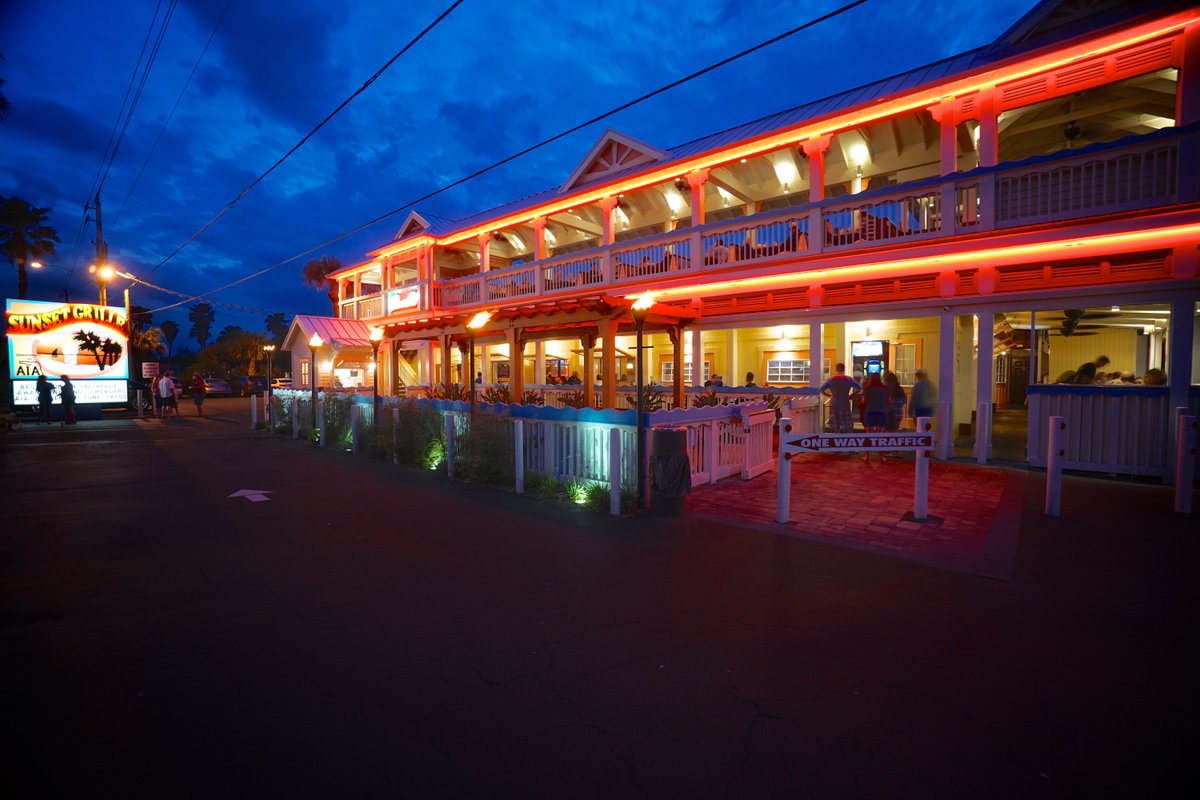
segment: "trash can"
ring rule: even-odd
[[[680,427],[653,427],[649,431],[650,508],[653,514],[664,516],[680,516],[683,510],[683,499],[691,490],[690,467],[687,452],[687,429]]]

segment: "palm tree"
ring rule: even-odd
[[[91,352],[97,364],[102,367],[100,351],[101,351],[102,343],[98,335],[90,331],[80,330],[74,334],[73,339],[79,343],[80,350]]]
[[[211,335],[211,327],[215,318],[215,313],[211,305],[206,303],[198,303],[190,307],[188,318],[192,325],[189,336],[196,339],[202,349],[206,345]]]
[[[177,323],[172,320],[165,320],[158,327],[167,343],[168,355],[169,360],[173,354],[173,343],[178,335],[179,331],[179,327]]]
[[[129,311],[129,322],[131,331],[135,334],[150,328],[152,324],[152,313],[150,309],[144,306],[138,305],[132,305]]]
[[[108,337],[103,340],[101,347],[102,357],[100,367],[102,371],[104,367],[114,365],[122,354],[123,350],[122,345],[118,342]]]
[[[267,331],[277,342],[282,340],[286,334],[290,325],[284,313],[272,313],[265,318],[265,326]]]
[[[44,224],[50,212],[49,208],[37,208],[25,200],[15,197],[0,198],[0,246],[10,263],[18,269],[18,294],[20,299],[26,299],[28,287],[28,264],[55,253],[55,246],[60,240],[56,230]]]
[[[305,285],[326,290],[332,304],[333,316],[338,316],[338,289],[336,281],[330,279],[328,275],[341,269],[343,265],[336,257],[327,255],[308,261],[303,270],[303,280]]]

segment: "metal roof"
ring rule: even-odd
[[[297,315],[294,319],[287,338],[292,339],[292,334],[298,327],[304,343],[308,341],[314,333],[319,335],[325,343],[336,349],[351,347],[371,347],[368,326],[360,320],[302,315]]]

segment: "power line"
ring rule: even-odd
[[[256,178],[220,211],[168,255],[145,274],[149,275],[165,264],[197,238],[214,223],[228,212],[270,174],[308,141],[313,136],[385,72],[396,61],[423,38],[460,5],[465,0],[454,0],[443,12],[397,52],[365,82],[342,102],[282,156],[264,172]]]
[[[385,220],[413,206],[478,177],[571,134],[605,119],[800,32],[845,13],[867,2],[869,0],[854,0],[829,12],[676,80],[578,124],[454,181],[429,192],[375,218],[274,264],[224,285],[197,295],[192,299],[201,299],[257,277],[306,256]],[[166,310],[182,304],[177,303],[156,310]]]

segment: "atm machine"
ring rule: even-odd
[[[872,374],[879,374],[881,378],[890,370],[890,342],[881,340],[862,340],[851,343],[852,373],[861,373],[864,378]]]

